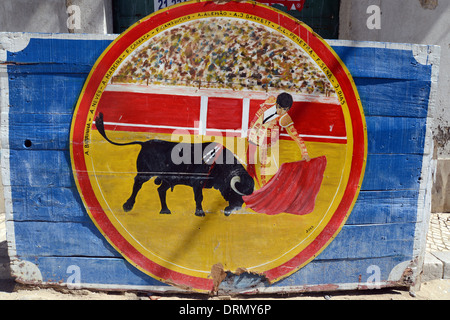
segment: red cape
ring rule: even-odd
[[[288,213],[298,215],[305,215],[310,213],[314,210],[316,198],[323,180],[324,173],[327,163],[326,156],[313,159],[309,162],[303,161],[288,163],[284,163],[278,171],[266,185],[252,194],[243,198],[247,206],[256,212],[271,215],[276,215],[282,213]]]

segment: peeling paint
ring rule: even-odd
[[[226,273],[222,264],[220,263],[218,263],[212,266],[210,275],[213,280],[213,287],[211,293],[214,294],[218,292],[218,289],[221,282],[225,279],[227,274]]]
[[[225,278],[219,286],[219,293],[223,294],[228,293],[239,292],[243,290],[256,288],[260,288],[265,287],[269,285],[269,281],[264,274],[249,272],[241,267],[234,273],[227,271]]]
[[[437,128],[437,131],[434,136],[435,144],[436,146],[440,148],[444,148],[450,140],[450,127],[443,127],[439,125]]]
[[[229,271],[225,271],[223,266],[220,262],[212,267],[210,276],[212,277],[213,281],[213,288],[210,294],[223,294],[236,293],[240,292],[244,290],[261,288],[269,286],[269,281],[264,274],[260,274],[255,272],[250,272],[244,268],[239,268],[234,272]]]
[[[439,3],[438,4],[438,0],[419,0],[420,4],[421,4],[422,8],[431,10],[435,10],[437,7]]]
[[[193,288],[190,287],[186,285],[181,285],[177,283],[176,282],[169,279],[165,281],[167,282],[166,283],[172,286],[180,289],[186,291],[192,291]]]
[[[12,273],[18,283],[37,284],[42,283],[43,280],[42,275],[37,265],[36,265],[31,262],[25,260],[21,260],[16,258],[11,258],[11,263],[10,265]]]
[[[410,287],[414,285],[414,273],[412,269],[411,268],[407,268],[404,272],[400,281],[399,280],[399,284],[409,287]]]

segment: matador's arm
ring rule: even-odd
[[[296,142],[299,147],[301,151],[302,156],[302,160],[306,160],[308,162],[311,160],[308,154],[308,152],[305,144],[303,139],[302,139],[297,131],[294,126],[294,122],[288,114],[286,114],[280,118],[279,122],[281,127],[283,127],[287,132],[292,139]]]

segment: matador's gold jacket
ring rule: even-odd
[[[285,129],[289,135],[298,145],[303,156],[308,155],[307,149],[303,140],[295,128],[294,123],[290,116],[287,113],[281,117],[277,114],[276,101],[276,97],[269,97],[262,105],[255,115],[253,120],[250,125],[249,134],[248,138],[249,142],[261,148],[269,148],[273,145],[278,142],[280,133],[280,127]]]

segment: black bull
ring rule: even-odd
[[[136,162],[137,171],[131,196],[123,206],[125,212],[131,211],[135,203],[137,194],[144,183],[155,177],[155,184],[159,185],[158,190],[161,206],[160,214],[170,214],[166,201],[166,193],[168,189],[172,189],[177,185],[185,185],[193,188],[196,207],[195,216],[205,216],[202,206],[203,196],[202,188],[214,188],[220,191],[223,197],[229,204],[224,210],[225,215],[229,215],[234,211],[240,209],[244,202],[242,196],[252,194],[254,189],[254,182],[243,166],[235,157],[233,153],[224,147],[216,143],[189,144],[165,141],[155,139],[143,142],[118,143],[112,141],[107,137],[104,129],[103,114],[99,113],[96,119],[96,127],[100,134],[110,143],[117,146],[140,145],[141,149]]]

